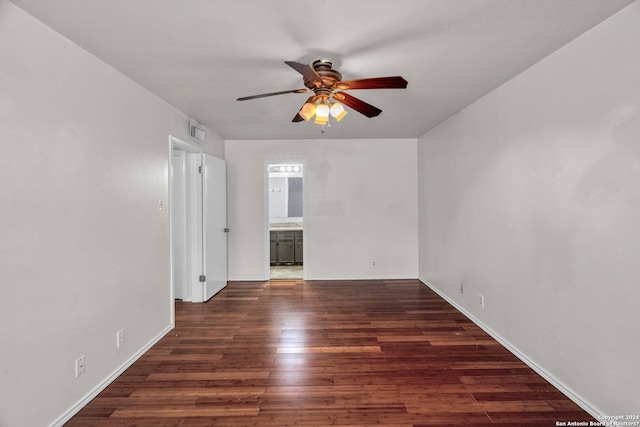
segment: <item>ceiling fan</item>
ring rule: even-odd
[[[308,121],[315,115],[315,124],[324,125],[328,123],[329,115],[333,116],[337,121],[341,120],[347,113],[342,104],[347,106],[370,118],[380,115],[382,110],[344,92],[345,90],[366,89],[403,89],[407,87],[407,82],[402,76],[381,77],[342,81],[342,74],[336,70],[332,69],[332,62],[325,59],[320,59],[313,62],[312,66],[292,61],[285,61],[285,63],[301,74],[303,78],[305,88],[261,94],[238,98],[237,101],[242,101],[291,93],[305,93],[311,91],[315,94],[308,98],[299,111],[294,117],[292,122]]]

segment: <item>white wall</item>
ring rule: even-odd
[[[419,142],[420,278],[430,283],[494,331],[578,397],[593,413],[618,414],[640,414],[640,330],[637,326],[640,294],[640,5],[636,2],[420,138]],[[486,297],[486,309],[479,308],[478,293]],[[466,288],[463,296],[458,292],[461,282]]]
[[[0,313],[0,426],[42,426],[54,422],[155,338],[170,329],[170,295],[168,205],[168,183],[169,133],[187,141],[188,120],[184,115],[5,0],[0,1],[0,181],[0,280],[2,292]],[[223,157],[224,147],[220,138],[210,135],[207,151]],[[74,378],[74,360],[82,354],[86,359],[86,374]],[[115,344],[116,331],[126,327],[126,344],[118,350]],[[158,199],[164,199],[165,210],[158,210]]]
[[[264,280],[267,251],[265,245],[265,160],[304,160],[304,178],[306,193],[305,261],[308,279],[371,278],[417,278],[417,180],[416,139],[384,140],[226,141],[225,146],[228,174],[229,267],[229,280]]]

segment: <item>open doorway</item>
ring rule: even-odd
[[[303,279],[305,266],[304,259],[304,167],[302,162],[274,162],[267,164],[267,173],[269,244],[269,279]]]
[[[226,165],[225,161],[205,153],[200,148],[170,136],[169,183],[170,223],[170,243],[172,318],[174,313],[173,301],[205,302],[227,285],[227,235],[228,229],[226,223]]]
[[[174,137],[170,137],[170,222],[171,276],[173,299],[185,301],[198,301],[196,277],[201,274],[202,242],[200,222],[200,213],[202,209],[201,190],[201,180],[197,172],[201,162],[202,152],[200,148],[187,143]]]

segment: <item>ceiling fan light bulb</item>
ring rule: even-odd
[[[336,103],[332,104],[330,111],[331,115],[337,120],[335,121],[340,121],[347,113],[342,104],[336,102]]]
[[[329,106],[324,103],[320,103],[320,104],[316,106],[316,115],[317,119],[324,119],[328,120],[330,110]]]
[[[299,113],[299,114],[305,121],[309,121],[311,117],[313,117],[316,109],[314,105],[310,103],[305,103],[301,109]]]

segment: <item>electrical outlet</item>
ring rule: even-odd
[[[85,357],[86,356],[82,355],[75,361],[75,377],[77,378],[82,374],[85,372]]]
[[[460,283],[460,294],[464,294],[464,284],[462,283]]]
[[[119,348],[124,345],[125,341],[125,329],[123,328],[117,332],[116,343],[117,347]]]
[[[479,303],[481,308],[484,308],[485,307],[485,303],[484,296],[481,294],[479,294]]]
[[[372,262],[372,266],[375,267],[376,266],[376,262],[374,259]]]

